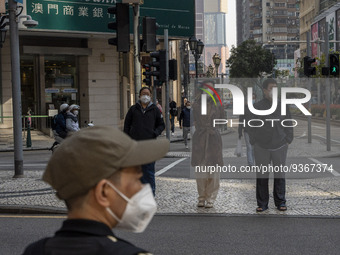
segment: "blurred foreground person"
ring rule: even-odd
[[[43,175],[43,180],[51,185],[57,192],[57,197],[65,201],[68,211],[67,219],[53,237],[43,239],[28,246],[23,255],[52,254],[56,255],[117,254],[125,255],[132,254],[149,254],[145,251],[115,236],[111,229],[120,229],[135,232],[143,232],[151,220],[156,210],[156,204],[149,184],[142,185],[140,181],[142,174],[141,165],[154,161],[164,156],[170,147],[167,139],[159,140],[135,141],[119,130],[111,127],[95,127],[81,130],[65,140],[52,156]],[[145,154],[139,153],[146,148],[154,148]]]

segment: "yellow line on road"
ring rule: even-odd
[[[66,216],[45,216],[29,215],[0,215],[0,218],[66,218]]]

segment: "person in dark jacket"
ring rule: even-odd
[[[254,147],[255,162],[258,167],[262,167],[258,173],[257,171],[256,192],[257,204],[258,206],[256,210],[258,212],[262,212],[268,209],[269,194],[268,187],[269,172],[260,171],[264,168],[261,166],[268,166],[272,163],[272,166],[284,166],[286,161],[288,146],[293,140],[293,130],[291,120],[290,122],[291,116],[288,106],[286,110],[286,115],[281,115],[281,102],[278,101],[277,107],[273,114],[262,116],[252,114],[252,119],[258,119],[262,121],[263,125],[262,127],[250,127],[250,142]],[[285,172],[274,172],[274,186],[273,191],[274,203],[278,210],[283,211],[287,210],[285,194],[286,192]],[[267,110],[272,107],[273,89],[277,87],[277,82],[273,79],[268,79],[263,82],[263,88],[264,98],[260,101],[254,104],[254,108],[258,110]],[[291,126],[289,127],[285,127],[280,123],[285,120],[285,126]],[[266,121],[266,119],[275,119],[278,121]],[[255,123],[251,124],[260,126],[261,123]]]
[[[55,118],[55,130],[53,130],[54,135],[56,142],[61,143],[67,136],[66,121],[66,117],[69,106],[69,105],[65,103],[60,106],[60,111],[56,117]]]
[[[181,130],[183,127],[183,135],[184,143],[187,150],[189,148],[187,143],[188,135],[190,131],[190,127],[191,125],[190,121],[191,109],[191,104],[188,100],[186,103],[186,105],[181,112],[179,120],[180,128]]]
[[[154,139],[160,135],[165,128],[163,117],[156,105],[151,102],[151,91],[148,87],[144,87],[139,91],[140,98],[138,102],[130,108],[125,118],[124,127],[124,132],[129,135],[132,139],[137,140],[141,140]],[[142,165],[143,175],[141,179],[142,183],[149,183],[155,196],[155,161],[147,164]],[[154,148],[144,148],[147,150],[151,150]],[[145,153],[149,153],[146,150]]]
[[[53,237],[43,239],[29,245],[22,255],[49,255],[53,254],[74,255],[98,254],[103,255],[145,255],[150,253],[116,236],[112,230],[117,229],[138,233],[143,232],[148,225],[157,209],[156,203],[149,184],[142,185],[139,179],[142,175],[141,165],[162,158],[169,149],[169,141],[165,139],[159,140],[135,141],[121,131],[112,127],[97,126],[81,130],[68,137],[53,154],[49,161],[42,178],[55,189],[58,198],[64,200],[68,210],[67,218]],[[140,153],[146,148],[153,148],[146,154]]]

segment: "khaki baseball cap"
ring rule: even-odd
[[[116,128],[104,126],[96,126],[83,129],[77,132],[65,140],[53,154],[49,161],[46,169],[43,175],[43,180],[51,185],[57,192],[57,196],[61,199],[66,200],[84,194],[97,184],[101,180],[107,178],[122,168],[140,165],[150,163],[163,157],[169,151],[169,141],[166,139],[136,141],[132,139],[124,133]]]

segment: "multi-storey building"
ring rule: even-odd
[[[279,1],[275,0],[241,0],[242,4],[239,3],[237,13],[242,15],[243,23],[239,16],[238,31],[243,34],[238,35],[238,44],[247,39],[252,39],[270,49],[274,54],[277,60],[277,68],[288,69],[292,70],[294,61],[294,51],[298,48],[298,44],[289,42],[299,40],[299,27],[300,23],[299,18],[299,1],[291,0],[285,0]],[[271,43],[274,41],[278,42],[282,41],[282,43]],[[249,20],[247,16],[248,11],[249,7]],[[249,37],[247,37],[248,33],[248,27],[249,25]]]
[[[228,0],[195,0],[196,8],[196,38],[202,40],[205,45],[203,54],[200,61],[204,64],[199,66],[199,74],[207,71],[206,67],[210,65],[214,66],[212,58],[215,53],[219,54],[221,58],[221,63],[219,67],[219,73],[225,73],[226,71],[225,63],[229,55],[229,49],[226,42],[226,15],[228,11]],[[190,70],[193,76],[195,72],[194,60],[191,56],[190,63],[191,61]]]

